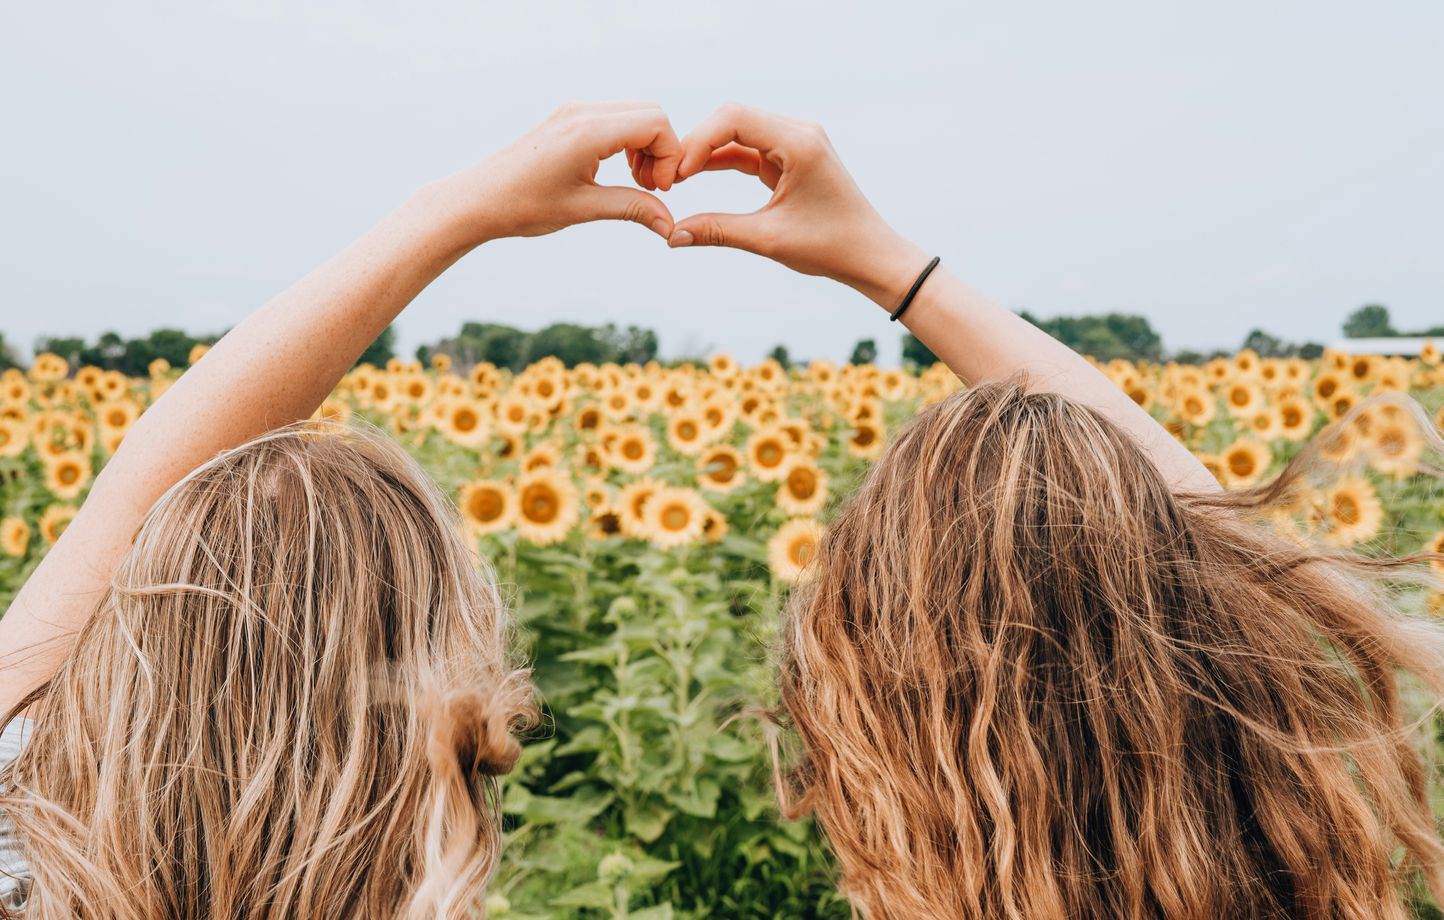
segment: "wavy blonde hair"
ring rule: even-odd
[[[412,459],[381,435],[313,423],[274,432],[211,460],[169,491],[150,512],[104,598],[57,675],[30,698],[37,718],[27,747],[0,779],[0,808],[15,824],[35,875],[26,918],[237,918],[474,917],[500,848],[495,777],[508,771],[520,753],[512,733],[535,716],[529,679],[509,658],[508,614],[488,573],[460,538],[452,511]]]
[[[797,595],[784,626],[780,673],[783,713],[800,738],[800,758],[780,781],[788,814],[815,813],[838,856],[844,893],[870,918],[1347,918],[1355,920],[1408,917],[1404,883],[1420,877],[1437,895],[1444,891],[1444,856],[1426,794],[1426,775],[1396,679],[1399,670],[1418,675],[1436,698],[1444,691],[1440,632],[1401,615],[1374,576],[1404,577],[1423,556],[1375,562],[1278,537],[1249,515],[1291,500],[1309,463],[1302,457],[1273,484],[1244,494],[1179,496],[1126,433],[1096,413],[1062,396],[1032,393],[1015,380],[972,389],[924,412],[886,453],[820,546],[813,587]]]

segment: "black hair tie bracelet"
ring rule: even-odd
[[[938,265],[941,258],[934,256],[922,271],[912,285],[897,308],[890,315],[890,321],[898,321],[914,300],[924,282]]]

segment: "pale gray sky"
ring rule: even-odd
[[[1369,300],[1388,304],[1402,327],[1444,322],[1444,7],[1434,0],[1349,2],[897,2],[310,2],[251,0],[120,4],[51,0],[4,4],[0,33],[0,330],[25,347],[42,333],[140,332],[165,324],[202,332],[230,325],[365,229],[417,185],[496,149],[566,99],[655,98],[682,133],[728,98],[823,122],[862,187],[891,222],[1002,303],[1047,315],[1121,309],[1149,315],[1172,347],[1234,347],[1255,324],[1292,339],[1331,339],[1348,311]],[[712,345],[753,360],[781,340],[797,355],[844,358],[857,338],[875,336],[893,361],[899,329],[853,292],[737,252],[674,251],[637,226],[601,225],[483,247],[423,294],[399,324],[407,349],[476,317],[534,327],[554,320],[635,322],[659,329],[665,353]],[[757,206],[765,191],[742,177],[707,176],[664,198],[676,214]]]

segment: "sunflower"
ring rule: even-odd
[[[1276,439],[1281,429],[1281,422],[1276,411],[1270,407],[1265,406],[1248,419],[1247,426],[1252,435],[1264,441],[1271,441]]]
[[[1352,426],[1335,423],[1320,432],[1316,439],[1315,443],[1319,456],[1336,465],[1346,464],[1357,455],[1360,445],[1360,437]]]
[[[1424,364],[1430,366],[1435,366],[1441,364],[1441,353],[1440,349],[1433,340],[1426,340],[1420,350],[1419,357]]]
[[[768,556],[769,566],[774,577],[789,583],[797,581],[804,575],[807,565],[815,558],[823,533],[822,525],[813,518],[794,518],[783,525],[768,542]]]
[[[885,447],[885,441],[883,431],[880,425],[870,422],[854,422],[852,432],[847,441],[847,450],[854,456],[869,460],[876,460],[882,453]]]
[[[709,369],[714,377],[723,378],[734,377],[738,370],[736,362],[728,355],[724,353],[716,353],[708,361]]]
[[[496,458],[503,460],[509,460],[519,456],[523,448],[523,441],[519,434],[508,432],[497,432],[497,436],[501,442],[501,446],[496,450]]]
[[[29,373],[32,380],[39,382],[55,382],[67,377],[69,370],[69,364],[65,359],[53,353],[45,352],[36,356]]]
[[[562,541],[579,519],[579,496],[575,485],[570,478],[555,470],[543,469],[521,475],[517,482],[518,503],[516,528],[522,537],[538,545],[546,545]]]
[[[612,498],[610,490],[605,481],[597,477],[592,477],[586,481],[583,491],[583,499],[588,508],[595,512],[610,506]]]
[[[703,523],[703,539],[708,543],[714,544],[723,541],[729,530],[729,525],[726,516],[721,512],[715,509],[709,508],[707,515]]]
[[[1314,410],[1302,397],[1295,395],[1281,399],[1276,406],[1280,436],[1289,441],[1297,442],[1305,440],[1312,429]]]
[[[644,539],[648,536],[646,528],[646,506],[653,495],[665,486],[661,481],[648,477],[643,477],[632,482],[622,488],[616,500],[615,507],[620,517],[621,532],[628,536]]]
[[[701,415],[711,432],[711,439],[721,438],[730,432],[737,419],[738,411],[735,404],[719,399],[713,399],[706,402],[701,409]]]
[[[1350,546],[1373,538],[1378,532],[1383,521],[1383,509],[1375,489],[1369,481],[1359,476],[1349,476],[1342,479],[1323,494],[1320,514],[1327,527],[1325,540],[1333,545]]]
[[[787,435],[779,429],[763,429],[755,433],[746,443],[746,454],[749,465],[757,479],[764,482],[777,482],[786,476],[788,464],[792,455],[791,442]]]
[[[608,504],[597,508],[593,508],[589,516],[589,522],[588,535],[590,539],[602,540],[621,535],[623,531],[621,514]]]
[[[1247,419],[1254,415],[1263,404],[1263,392],[1257,384],[1247,380],[1235,380],[1226,386],[1223,393],[1224,402],[1231,414],[1238,418]]]
[[[703,451],[712,438],[713,431],[699,416],[688,413],[676,415],[668,422],[667,433],[668,442],[677,452],[690,456],[695,456]]]
[[[15,457],[22,453],[30,440],[30,434],[26,425],[16,419],[10,418],[0,418],[0,457]]]
[[[1367,440],[1371,465],[1380,472],[1395,478],[1405,478],[1417,472],[1425,444],[1422,436],[1411,419],[1403,415],[1376,422],[1371,426]]]
[[[516,494],[506,483],[496,480],[476,480],[463,485],[459,493],[458,504],[464,521],[474,534],[488,534],[503,530],[512,524],[516,514]]]
[[[190,365],[194,365],[200,361],[210,350],[210,346],[202,343],[198,343],[190,349],[186,362]]]
[[[562,455],[560,449],[553,444],[547,443],[541,443],[533,447],[521,460],[521,471],[530,472],[541,469],[556,468],[561,467]]]
[[[1219,457],[1229,485],[1237,487],[1249,485],[1257,481],[1268,468],[1272,460],[1272,452],[1267,445],[1248,438],[1240,438],[1226,448]]]
[[[352,418],[352,409],[350,405],[341,399],[333,397],[325,399],[311,418],[342,425],[346,424]]]
[[[634,475],[645,473],[655,465],[656,457],[656,444],[651,432],[638,424],[615,429],[615,438],[610,442],[609,457],[612,465],[619,470]]]
[[[578,432],[592,431],[598,429],[602,422],[602,414],[600,408],[594,404],[582,407],[575,415],[573,421],[574,426]]]
[[[1194,426],[1206,426],[1216,416],[1217,400],[1210,392],[1199,386],[1190,386],[1178,393],[1175,399],[1176,412],[1185,421]]]
[[[780,482],[776,498],[779,508],[791,515],[814,515],[821,510],[828,497],[828,474],[810,460],[798,457],[791,462],[785,476]]]
[[[1217,454],[1203,452],[1198,452],[1194,456],[1220,484],[1226,485],[1228,476],[1222,460]]]
[[[149,362],[147,368],[148,376],[153,378],[163,376],[167,374],[171,371],[172,367],[169,361],[162,357],[158,357]]]
[[[21,557],[25,555],[29,545],[31,534],[30,526],[20,517],[6,517],[0,524],[0,552],[13,557]]]
[[[702,536],[707,515],[709,509],[698,493],[691,489],[674,487],[663,487],[658,489],[645,501],[643,511],[643,526],[648,538],[657,546],[665,549],[697,541]]]
[[[744,483],[746,476],[742,468],[743,458],[740,452],[728,445],[717,445],[710,448],[699,457],[697,465],[699,485],[703,488],[710,491],[722,493],[731,492]]]
[[[509,393],[498,398],[494,405],[495,423],[498,430],[514,434],[523,434],[530,425],[535,408],[531,401],[518,393]]]
[[[40,520],[39,527],[40,533],[47,544],[54,545],[59,539],[77,512],[77,508],[67,505],[53,504],[46,509]]]
[[[436,428],[451,442],[461,446],[474,448],[486,443],[490,435],[490,427],[488,420],[480,407],[472,400],[460,398],[437,404]]]
[[[69,499],[77,497],[91,479],[91,466],[86,456],[78,452],[67,452],[48,461],[46,465],[46,485],[50,492],[58,498]]]

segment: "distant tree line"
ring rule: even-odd
[[[655,331],[636,326],[618,327],[612,324],[594,327],[570,323],[555,323],[532,333],[500,323],[466,322],[456,335],[418,348],[416,357],[426,363],[435,354],[445,354],[456,364],[469,365],[488,362],[498,367],[519,370],[543,358],[555,357],[569,367],[582,363],[645,363],[656,359],[658,354],[658,338]]]
[[[502,324],[466,321],[457,334],[417,348],[416,358],[427,363],[435,354],[444,354],[463,367],[485,362],[517,371],[543,358],[555,357],[569,367],[586,362],[644,363],[658,359],[658,335],[652,330],[632,325],[621,327],[611,324],[596,327],[558,322],[533,332]],[[1075,350],[1101,361],[1116,359],[1197,363],[1232,352],[1165,351],[1160,336],[1144,316],[1120,313],[1042,318],[1023,310],[1021,317]],[[176,367],[184,367],[195,344],[213,344],[220,335],[196,336],[170,327],[128,339],[115,332],[105,332],[92,342],[80,337],[43,337],[36,342],[35,352],[51,352],[67,359],[73,367],[92,365],[134,376],[144,375],[153,361],[160,357]],[[1342,326],[1347,338],[1416,336],[1444,338],[1444,324],[1415,331],[1397,331],[1385,305],[1367,304],[1352,312]],[[1240,344],[1264,357],[1318,358],[1324,346],[1316,342],[1290,343],[1262,329],[1253,329]],[[388,325],[357,361],[380,366],[396,356],[396,331]],[[903,335],[901,346],[903,364],[923,368],[936,362],[936,356],[912,334]],[[875,363],[879,353],[875,338],[858,340],[848,359],[853,364]],[[20,358],[0,332],[0,370],[21,365]],[[768,355],[786,368],[795,362],[788,348],[780,343]]]

